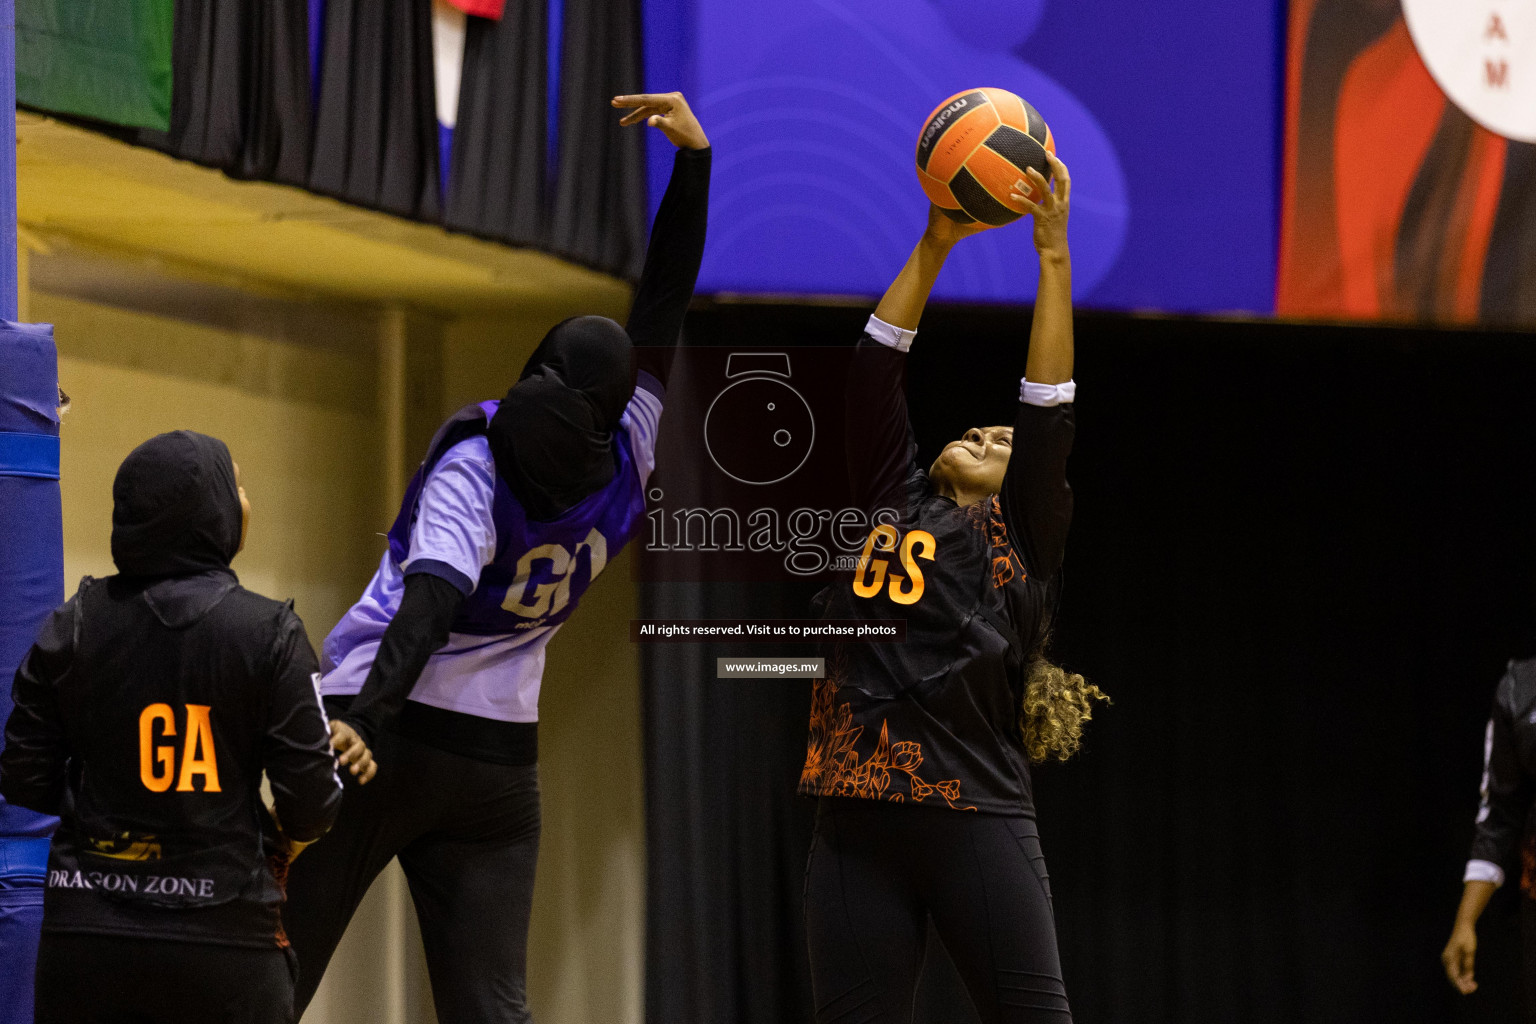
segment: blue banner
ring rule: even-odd
[[[647,89],[685,91],[716,148],[709,246],[699,284],[701,293],[875,296],[896,275],[921,230],[928,206],[913,171],[916,136],[928,114],[943,98],[986,85],[1014,91],[1039,109],[1074,177],[1072,232],[1075,294],[1084,307],[1188,313],[1271,313],[1274,307],[1284,7],[1277,0],[1215,8],[1189,0],[1149,4],[1128,0],[915,0],[654,0],[646,4]],[[1027,223],[979,235],[956,249],[935,293],[940,299],[1012,302],[1032,299],[1036,267]],[[654,205],[665,187],[669,154],[653,144],[650,185]]]

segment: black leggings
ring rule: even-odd
[[[541,821],[537,767],[497,765],[453,754],[382,729],[373,748],[381,768],[373,782],[361,787],[348,772],[342,775],[346,793],[339,816],[330,832],[294,862],[288,876],[284,923],[300,966],[296,1002],[300,1015],[310,1002],[353,913],[378,873],[397,856],[408,882],[421,929],[437,1018],[445,1024],[527,1024],[531,1019],[526,1000],[526,951]]]
[[[817,1024],[908,1024],[911,1020],[929,918],[951,956],[984,1024],[1070,1024],[1071,1016],[1061,976],[1049,886],[1034,820],[866,800],[823,797],[819,800],[815,835],[807,868],[805,904]]]
[[[286,951],[278,948],[259,949],[162,940],[45,932],[40,945],[36,977],[35,1024],[290,1024],[293,1020],[294,964]]]

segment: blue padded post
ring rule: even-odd
[[[13,142],[0,145],[0,332],[0,532],[0,723],[10,716],[11,681],[44,616],[62,600],[62,529],[58,476],[57,365],[51,327],[14,324],[18,306],[16,151]],[[32,979],[40,927],[48,841],[57,820],[0,802],[0,996],[0,1024],[29,1024],[32,1019]],[[15,140],[15,0],[0,0],[0,138]]]
[[[45,616],[63,600],[62,532],[60,491],[57,357],[50,325],[22,325],[5,320],[0,327],[0,449],[0,722],[10,717],[11,683]],[[9,806],[0,798],[0,965],[0,1024],[29,1024],[32,1018],[32,980],[41,923],[48,842],[57,820],[24,808]]]

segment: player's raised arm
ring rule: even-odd
[[[1038,203],[1016,193],[1012,196],[1034,217],[1033,239],[1039,256],[1039,279],[1024,379],[1020,382],[1019,407],[1008,442],[1013,450],[999,495],[1010,532],[1023,552],[1027,571],[1041,579],[1053,577],[1062,561],[1073,505],[1065,470],[1075,434],[1073,365],[1074,355],[1070,264],[1067,235],[1071,183],[1067,167],[1052,154],[1048,154],[1056,189],[1053,193],[1042,175],[1032,168],[1027,171],[1040,198]]]
[[[1019,194],[1013,196],[1034,218],[1033,236],[1040,263],[1039,278],[1025,379],[1038,384],[1062,384],[1072,379],[1074,356],[1070,262],[1067,234],[1071,187],[1070,175],[1065,164],[1052,153],[1047,153],[1055,183],[1054,193],[1037,169],[1026,170],[1041,198],[1038,204]]]
[[[867,510],[903,507],[913,485],[927,489],[927,474],[915,463],[917,447],[910,423],[905,392],[905,357],[933,287],[951,249],[960,240],[987,228],[986,224],[960,224],[930,204],[928,223],[906,262],[881,299],[856,348],[848,376],[845,427],[846,458],[855,506]]]
[[[915,332],[933,287],[951,249],[961,239],[987,229],[988,225],[979,223],[961,224],[950,218],[935,206],[930,205],[927,227],[902,269],[882,296],[874,315],[880,321],[904,332]]]
[[[671,360],[670,348],[676,345],[696,283],[705,248],[712,149],[706,134],[681,93],[622,95],[611,100],[613,107],[629,110],[619,123],[626,126],[644,123],[661,131],[678,148],[669,184],[653,224],[644,268],[625,328],[639,352],[641,368],[665,386]]]

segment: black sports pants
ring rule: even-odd
[[[294,982],[290,955],[280,948],[260,949],[163,940],[45,932],[39,950],[36,978],[35,1024],[288,1024],[296,1019],[293,1010]]]
[[[817,1024],[910,1024],[929,917],[956,965],[982,1021],[988,1024],[1070,1024],[1071,1016],[1061,976],[1048,881],[1034,820],[868,800],[822,797],[819,804],[805,887],[805,906]]]
[[[360,787],[349,773],[342,772],[346,791],[339,818],[329,833],[294,861],[289,872],[283,919],[300,967],[295,1006],[303,1014],[355,909],[378,873],[397,855],[408,881],[421,929],[438,1020],[455,1024],[526,1024],[531,1020],[526,1001],[526,951],[541,819],[536,765],[499,765],[457,755],[382,729],[373,748],[380,770],[371,783]]]

